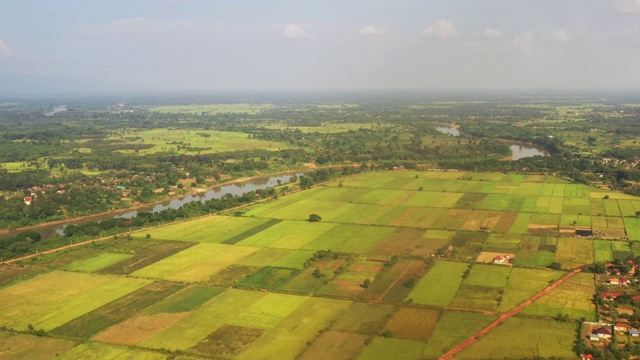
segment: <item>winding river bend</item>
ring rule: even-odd
[[[99,214],[78,219],[69,219],[68,221],[60,222],[50,225],[43,225],[34,230],[42,233],[42,239],[47,239],[57,235],[62,235],[65,227],[69,225],[81,225],[93,221],[97,222],[117,218],[133,218],[141,211],[160,212],[167,209],[177,209],[184,205],[195,201],[202,202],[213,199],[218,199],[227,194],[236,195],[242,195],[248,192],[271,187],[277,186],[279,181],[283,184],[287,183],[293,175],[299,176],[304,174],[297,172],[256,178],[245,181],[215,187],[205,191],[180,198],[173,199],[123,212],[103,214]],[[18,230],[2,233],[0,237],[13,237],[27,229],[16,229]]]

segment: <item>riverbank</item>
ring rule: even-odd
[[[204,192],[224,187],[224,186],[238,184],[264,178],[293,174],[304,171],[309,169],[302,168],[290,170],[282,171],[273,173],[263,174],[258,174],[253,176],[243,177],[233,179],[212,185],[206,188],[193,189],[185,193],[172,196],[167,196],[162,199],[153,202],[135,205],[130,207],[87,215],[59,220],[23,227],[12,229],[0,229],[0,237],[6,238],[14,236],[21,232],[28,231],[36,231],[48,228],[67,225],[75,223],[83,223],[100,220],[106,217],[113,217],[134,211],[138,211],[174,200],[183,199],[190,196],[195,196]]]

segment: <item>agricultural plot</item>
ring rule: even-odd
[[[577,320],[584,318],[590,321],[596,321],[595,305],[593,304],[592,297],[595,292],[595,283],[592,274],[581,273],[574,276],[564,283],[523,310],[522,314],[546,316],[555,316],[558,314],[567,315],[571,318]]]
[[[489,324],[497,318],[496,316],[470,312],[447,311],[441,317],[432,335],[428,341],[422,357],[429,359],[437,359],[452,348],[465,340]]]
[[[4,326],[18,330],[26,330],[30,324],[37,329],[51,330],[69,321],[138,289],[150,283],[150,280],[105,276],[101,276],[78,273],[55,271],[15,285],[0,290],[0,296],[3,300],[0,306],[0,316]],[[65,286],[61,287],[60,284],[73,284],[73,286]]]
[[[496,354],[508,358],[554,357],[559,358],[575,358],[572,348],[575,341],[576,324],[546,320],[513,317],[504,323],[457,355],[457,359],[484,359],[495,358]]]
[[[412,299],[414,303],[429,305],[448,306],[455,296],[463,279],[462,276],[464,272],[468,268],[468,264],[463,263],[438,261],[418,283],[413,291],[409,294],[408,299]]]
[[[217,244],[201,243],[160,261],[152,264],[133,273],[132,276],[161,279],[177,281],[203,281],[211,277],[235,262],[256,252],[259,248]]]
[[[134,233],[132,236],[137,237],[146,237],[148,233],[152,239],[207,243],[221,243],[236,236],[246,234],[246,237],[250,236],[249,232],[253,229],[258,228],[256,233],[265,228],[259,227],[270,222],[266,219],[257,219],[241,217],[217,216],[212,216],[165,226],[154,229],[146,230]]]
[[[244,216],[211,216],[136,232],[133,239],[122,238],[21,262],[22,267],[0,265],[0,324],[23,332],[31,326],[48,331],[57,341],[47,343],[22,334],[33,349],[51,347],[64,358],[165,358],[166,350],[184,352],[185,358],[284,359],[319,359],[437,358],[505,312],[526,301],[566,273],[545,268],[557,261],[565,269],[640,254],[640,222],[634,217],[640,201],[599,191],[595,197],[588,187],[545,176],[510,175],[489,173],[394,171],[366,173],[248,207]],[[587,274],[579,274],[524,309],[525,318],[512,318],[460,354],[458,358],[520,358],[540,356],[571,357],[575,331],[573,324],[547,320],[559,313],[574,319],[596,319],[593,306],[594,280]],[[512,266],[492,264],[494,258],[508,254],[514,259]],[[587,231],[593,226],[595,239],[574,237],[576,229]],[[606,237],[625,237],[625,231],[631,241],[605,241]],[[313,212],[323,217],[319,223],[306,221]]]
[[[62,353],[78,345],[75,341],[45,337],[35,337],[37,336],[0,331],[0,347],[2,350],[0,357],[4,360],[20,360],[24,359],[43,360],[53,359],[58,354]]]

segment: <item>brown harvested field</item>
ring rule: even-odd
[[[330,330],[322,333],[313,343],[297,360],[325,360],[329,359],[334,360],[344,360],[355,359],[360,353],[365,346],[365,342],[368,336],[338,331],[334,331]]]
[[[394,337],[412,340],[425,341],[429,339],[435,328],[437,322],[440,316],[440,312],[436,310],[412,308],[400,308],[393,316],[385,326],[385,331],[390,331]]]
[[[411,262],[404,272],[399,276],[397,280],[387,291],[383,296],[382,300],[392,302],[402,302],[409,294],[413,289],[403,285],[411,278],[415,278],[417,279],[423,276],[428,266],[424,261],[416,260]]]
[[[251,328],[232,325],[223,325],[194,347],[193,349],[199,352],[217,355],[220,358],[232,357],[240,353],[244,348],[252,343],[263,334],[264,330],[260,329]]]
[[[461,228],[462,230],[479,231],[483,231],[485,230],[492,231],[501,218],[503,213],[498,211],[493,211],[475,210]]]
[[[362,282],[357,282],[353,280],[349,279],[338,279],[333,280],[328,284],[321,288],[318,292],[322,294],[339,296],[344,297],[353,297],[363,291]]]
[[[187,316],[190,312],[182,312],[180,313],[163,313],[152,315],[138,315],[110,328],[94,337],[93,339],[104,342],[123,345],[134,345],[152,336]]]
[[[354,302],[350,306],[332,326],[332,329],[350,332],[354,332],[367,335],[378,335],[383,329],[385,325],[390,318],[395,308],[393,305],[360,303]]]
[[[476,262],[483,263],[493,263],[493,260],[498,256],[502,256],[509,255],[512,259],[516,257],[516,254],[510,253],[487,252],[486,252],[481,252],[477,259],[476,258]]]
[[[528,224],[527,229],[530,235],[541,236],[558,236],[559,225],[541,224]]]
[[[377,245],[370,253],[391,256],[413,256],[426,257],[433,253],[440,248],[448,243],[449,239],[436,239],[424,237],[424,230],[411,228],[399,228],[391,234]]]
[[[497,222],[493,228],[493,232],[506,233],[508,233],[514,222],[518,216],[518,213],[514,212],[506,212],[502,214],[502,215],[498,222]]]
[[[439,222],[435,224],[434,228],[440,228],[452,230],[460,230],[468,220],[472,217],[473,211],[464,209],[449,209]]]
[[[38,337],[31,335],[13,333],[0,331],[0,358],[4,360],[21,360],[25,359],[34,360],[46,360],[54,358],[58,354],[62,353],[78,345],[75,341],[46,337]]]

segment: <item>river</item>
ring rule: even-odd
[[[227,194],[236,195],[242,195],[248,192],[271,187],[277,186],[279,179],[283,185],[288,182],[294,173],[290,173],[266,177],[256,178],[249,180],[215,187],[209,190],[179,198],[168,200],[163,202],[140,207],[135,210],[115,213],[101,214],[86,217],[82,219],[71,219],[62,223],[57,223],[49,226],[45,225],[33,230],[40,232],[43,239],[47,239],[57,235],[62,235],[65,227],[69,225],[81,225],[93,221],[98,222],[115,218],[133,218],[141,211],[160,212],[170,208],[177,209],[186,204],[195,201],[204,202],[211,199],[218,199]],[[26,229],[18,230],[3,233],[1,237],[14,237],[19,233]],[[298,178],[302,173],[295,173]]]

